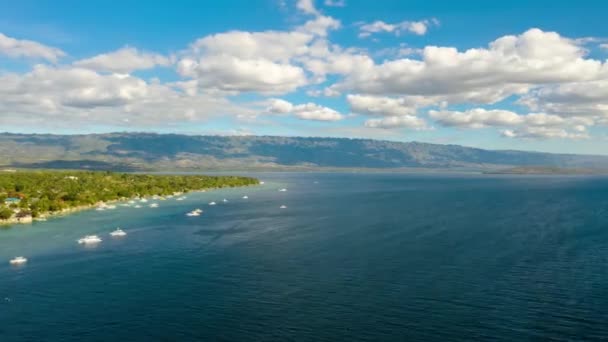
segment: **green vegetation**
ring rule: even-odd
[[[53,213],[72,208],[84,206],[90,206],[100,202],[105,202],[136,197],[144,197],[156,195],[161,196],[182,192],[214,188],[244,186],[258,184],[258,180],[246,177],[226,176],[178,175],[153,175],[101,172],[75,171],[20,171],[16,172],[0,172],[0,220],[6,220],[12,218],[35,217],[49,213]]]

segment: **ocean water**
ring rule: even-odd
[[[608,178],[595,177],[527,176],[280,173],[253,174],[267,183],[258,187],[222,190],[188,195],[187,201],[159,201],[160,208],[119,208],[112,211],[88,211],[27,226],[0,229],[0,341],[455,341],[608,340]],[[96,247],[84,247],[75,243],[79,237],[95,233],[105,240]],[[11,267],[7,260],[18,255],[29,257],[28,265]],[[111,239],[108,233],[119,226],[129,233],[124,239]],[[205,211],[200,217],[185,217],[185,213],[198,207]],[[216,206],[205,205],[211,200],[218,202]]]

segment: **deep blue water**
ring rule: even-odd
[[[122,208],[112,211],[88,211],[39,223],[0,230],[0,341],[399,341],[406,340],[453,341],[608,340],[608,178],[595,177],[363,174],[270,173],[254,175],[267,182],[264,186],[191,194],[186,201],[162,201],[159,208]],[[74,240],[88,233],[101,234],[104,241],[96,248],[80,247]],[[23,254],[31,260],[25,267],[10,267],[8,259]],[[107,234],[118,225],[130,233],[125,239],[111,239]],[[199,206],[205,213],[199,217],[189,218],[183,214]],[[230,202],[212,207],[204,203],[229,198]],[[285,186],[288,192],[276,191]]]

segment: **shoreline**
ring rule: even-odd
[[[237,188],[255,186],[261,185],[259,183],[257,184],[246,185],[234,187],[225,187],[207,188],[192,190],[185,192],[177,192],[166,194],[156,194],[145,197],[136,196],[128,198],[122,198],[105,202],[100,202],[89,205],[83,205],[64,209],[60,211],[44,213],[35,218],[31,217],[20,218],[13,218],[6,220],[0,220],[0,229],[7,229],[14,225],[32,224],[35,222],[43,222],[50,218],[60,217],[83,211],[90,210],[104,205],[140,199],[149,199],[154,196],[164,197],[167,196],[177,196],[192,193],[198,193],[210,191],[227,188]]]

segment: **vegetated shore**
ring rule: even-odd
[[[143,197],[133,196],[135,197],[125,198],[103,202],[99,202],[94,204],[82,205],[63,209],[59,211],[41,213],[36,217],[24,218],[26,219],[13,217],[9,219],[0,220],[0,227],[5,226],[9,226],[19,224],[30,224],[36,221],[44,221],[50,218],[66,216],[77,212],[89,210],[105,205],[109,205],[122,202],[144,198],[149,199],[149,197]],[[204,192],[219,189],[221,188],[207,188],[205,189],[193,190],[186,192],[189,193]],[[177,196],[186,193],[177,192],[169,195]],[[163,197],[168,195],[156,195]]]
[[[0,220],[0,226],[24,224],[98,207],[105,207],[119,202],[149,198],[161,200],[166,196],[174,196],[192,192],[203,192],[220,188],[258,185],[260,180],[249,177],[226,176],[184,175],[159,175],[80,171],[14,171],[9,172],[0,172]]]

